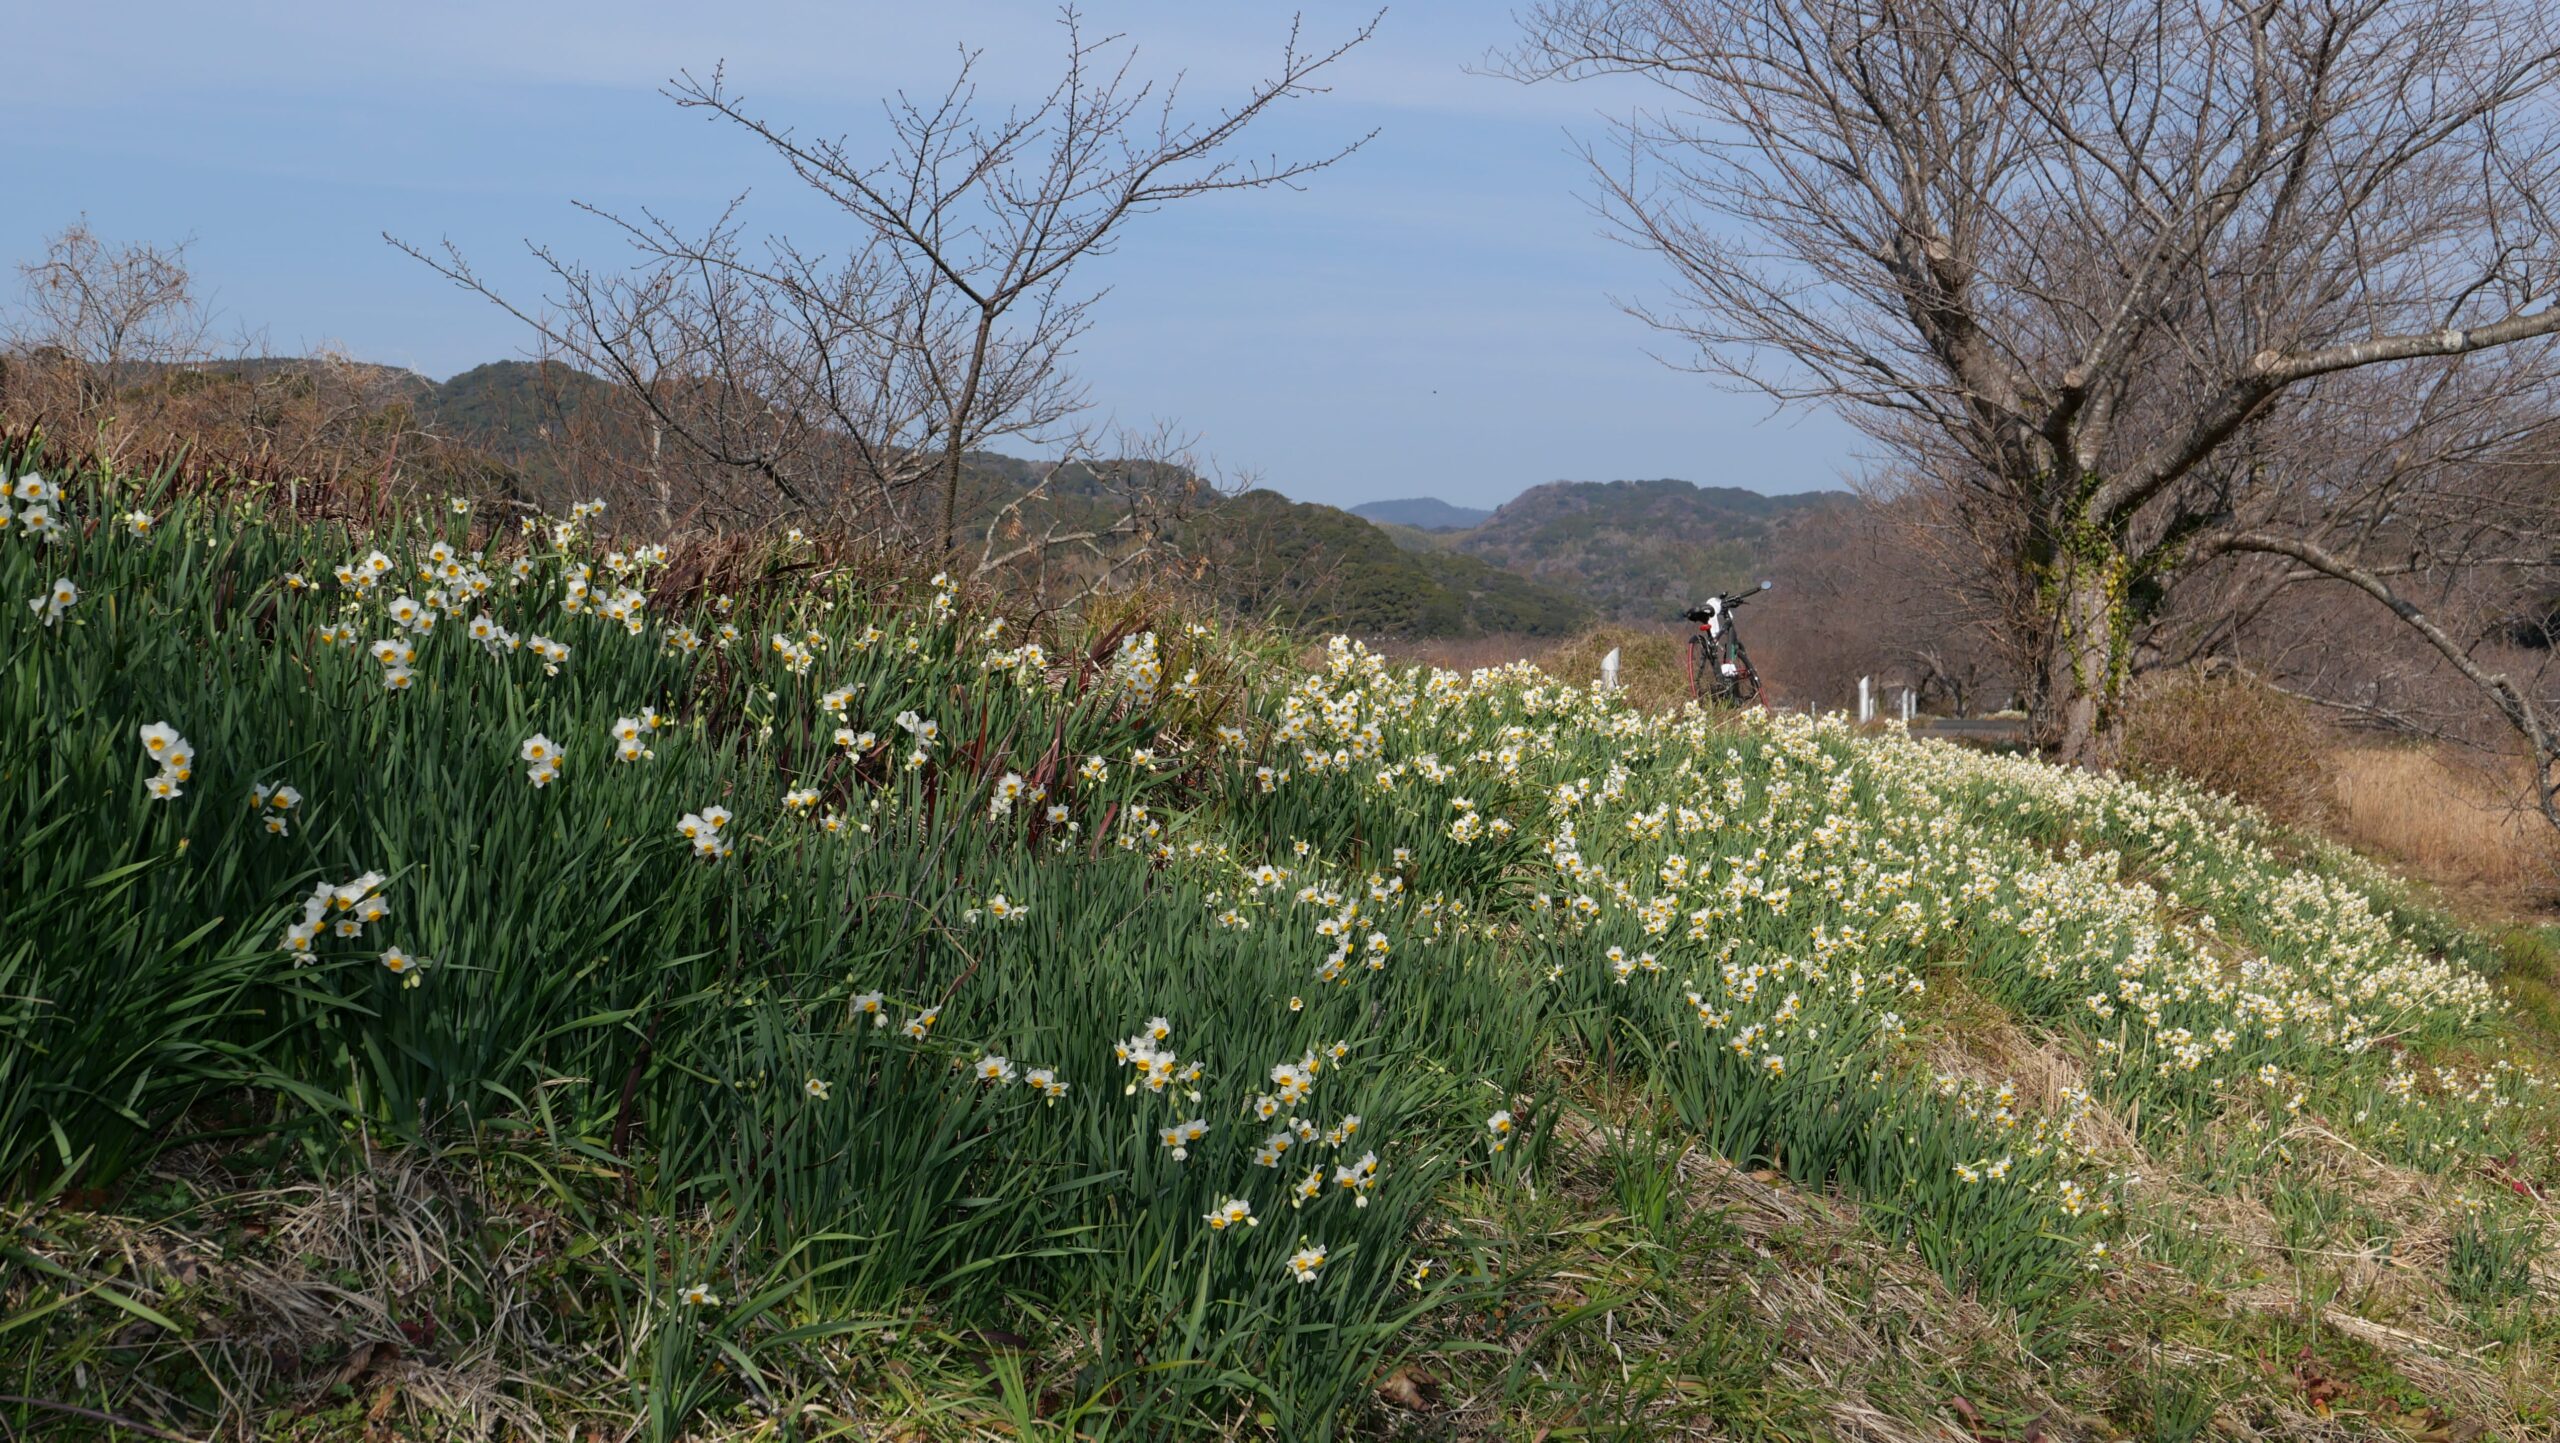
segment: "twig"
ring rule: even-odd
[[[33,1407],[81,1417],[177,1443],[198,1443],[193,1438],[114,1414],[81,1406],[16,1395],[0,1395],[0,1403]]]

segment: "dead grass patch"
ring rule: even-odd
[[[1399,665],[1412,664],[1463,672],[1504,666],[1543,655],[1556,645],[1556,638],[1504,633],[1479,636],[1383,640],[1373,644],[1371,649]]]
[[[79,1214],[77,1233],[36,1249],[68,1276],[103,1278],[137,1301],[194,1320],[184,1337],[137,1324],[119,1335],[135,1378],[199,1375],[225,1400],[225,1426],[251,1427],[260,1399],[289,1397],[310,1408],[345,1389],[368,1400],[367,1426],[425,1430],[416,1436],[490,1437],[503,1425],[529,1437],[543,1429],[546,1415],[531,1399],[549,1393],[554,1423],[560,1400],[591,1391],[605,1379],[566,1362],[544,1335],[550,1317],[529,1276],[570,1241],[562,1225],[532,1216],[512,1221],[495,1213],[467,1173],[413,1152],[376,1155],[362,1168],[329,1182],[212,1196],[201,1207],[158,1222],[105,1213]]]
[[[2524,783],[2513,761],[2472,762],[2431,747],[2362,744],[2332,748],[2325,758],[2336,834],[2351,846],[2388,858],[2438,886],[2549,905],[2560,885],[2560,835],[2524,803]]]
[[[1728,1251],[1686,1259],[1685,1286],[1715,1292],[1740,1290],[1773,1346],[1765,1364],[1781,1384],[1817,1402],[1833,1436],[1856,1443],[1915,1443],[1970,1436],[1986,1412],[2039,1421],[2047,1437],[2083,1436],[2090,1421],[2051,1393],[2013,1325],[1993,1310],[1955,1292],[1917,1258],[1863,1227],[1854,1203],[1789,1187],[1772,1174],[1745,1171],[1691,1144],[1677,1153],[1672,1169],[1690,1207],[1712,1215],[1732,1232]],[[1563,1186],[1588,1190],[1596,1208],[1610,1205],[1598,1178],[1610,1149],[1647,1145],[1624,1125],[1573,1118],[1558,1126],[1556,1159]]]
[[[1623,695],[1635,707],[1649,711],[1673,710],[1689,702],[1685,629],[1618,623],[1598,625],[1569,640],[1554,645],[1535,658],[1540,667],[1557,679],[1578,686],[1589,686],[1600,680],[1602,660],[1613,648],[1621,653],[1619,684]]]

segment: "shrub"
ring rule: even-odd
[[[1620,651],[1619,684],[1627,700],[1642,711],[1674,709],[1689,699],[1684,631],[1623,624],[1605,624],[1588,629],[1537,658],[1540,668],[1557,679],[1576,686],[1588,686],[1600,679],[1602,659],[1614,648]]]
[[[2329,734],[2305,704],[2246,674],[2186,671],[2158,679],[2138,689],[2127,704],[2124,765],[2133,776],[2150,781],[2173,776],[2258,807],[2287,824],[2316,825],[2328,817],[2332,803],[2325,781]]]

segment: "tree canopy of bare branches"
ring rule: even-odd
[[[1245,159],[1235,153],[1246,130],[1280,104],[1322,92],[1325,72],[1370,35],[1374,20],[1337,44],[1308,48],[1295,21],[1269,74],[1228,106],[1193,114],[1175,82],[1142,80],[1122,36],[1091,36],[1073,8],[1061,12],[1065,63],[1058,83],[1034,105],[998,110],[978,96],[972,52],[939,95],[890,99],[879,159],[854,140],[809,137],[755,108],[722,71],[678,77],[665,94],[761,146],[841,214],[844,230],[826,246],[782,237],[751,243],[737,202],[697,232],[648,212],[627,216],[581,205],[616,229],[636,254],[628,272],[603,272],[542,245],[533,248],[557,286],[540,308],[502,298],[449,243],[436,251],[393,242],[532,325],[550,353],[619,383],[659,435],[714,468],[719,484],[698,502],[729,512],[832,513],[950,553],[962,544],[967,457],[1005,439],[1053,447],[1064,459],[1092,459],[1103,446],[1068,360],[1101,295],[1078,281],[1079,266],[1112,250],[1132,220],[1170,204],[1230,192],[1294,186],[1357,149],[1367,137],[1312,157]],[[1004,564],[1024,535],[1017,510],[1003,538],[990,533],[982,566]],[[1111,524],[1122,537],[1148,529],[1138,507]],[[1124,479],[1162,473],[1140,465],[1116,472]]]
[[[9,336],[13,348],[33,359],[58,361],[71,367],[85,409],[122,392],[142,371],[200,357],[208,325],[186,262],[186,245],[109,244],[83,218],[48,238],[42,259],[21,264],[22,307]]]
[[[1895,473],[1943,498],[1992,565],[2018,577],[2008,623],[2033,663],[2032,702],[2048,747],[2082,765],[2111,759],[2125,680],[2175,590],[2241,556],[2280,559],[2261,579],[2316,577],[2382,603],[2375,617],[2426,633],[2434,597],[2554,562],[2546,457],[2555,400],[2554,201],[2560,201],[2560,39],[2551,10],[2530,0],[1543,0],[1508,68],[1527,79],[1630,73],[1651,82],[1665,102],[1619,120],[1610,146],[1590,148],[1604,210],[1626,238],[1669,263],[1678,303],[1639,312],[1690,345],[1696,366],[1782,401],[1836,406],[1883,443]],[[2532,698],[2473,659],[2483,629],[2436,628],[2426,639],[2559,764]]]

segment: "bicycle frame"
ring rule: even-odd
[[[1768,711],[1766,691],[1741,640],[1735,622],[1733,601],[1719,597],[1710,605],[1711,619],[1699,621],[1695,632],[1688,638],[1688,668],[1692,702],[1712,700],[1719,704],[1740,705],[1756,703]]]

